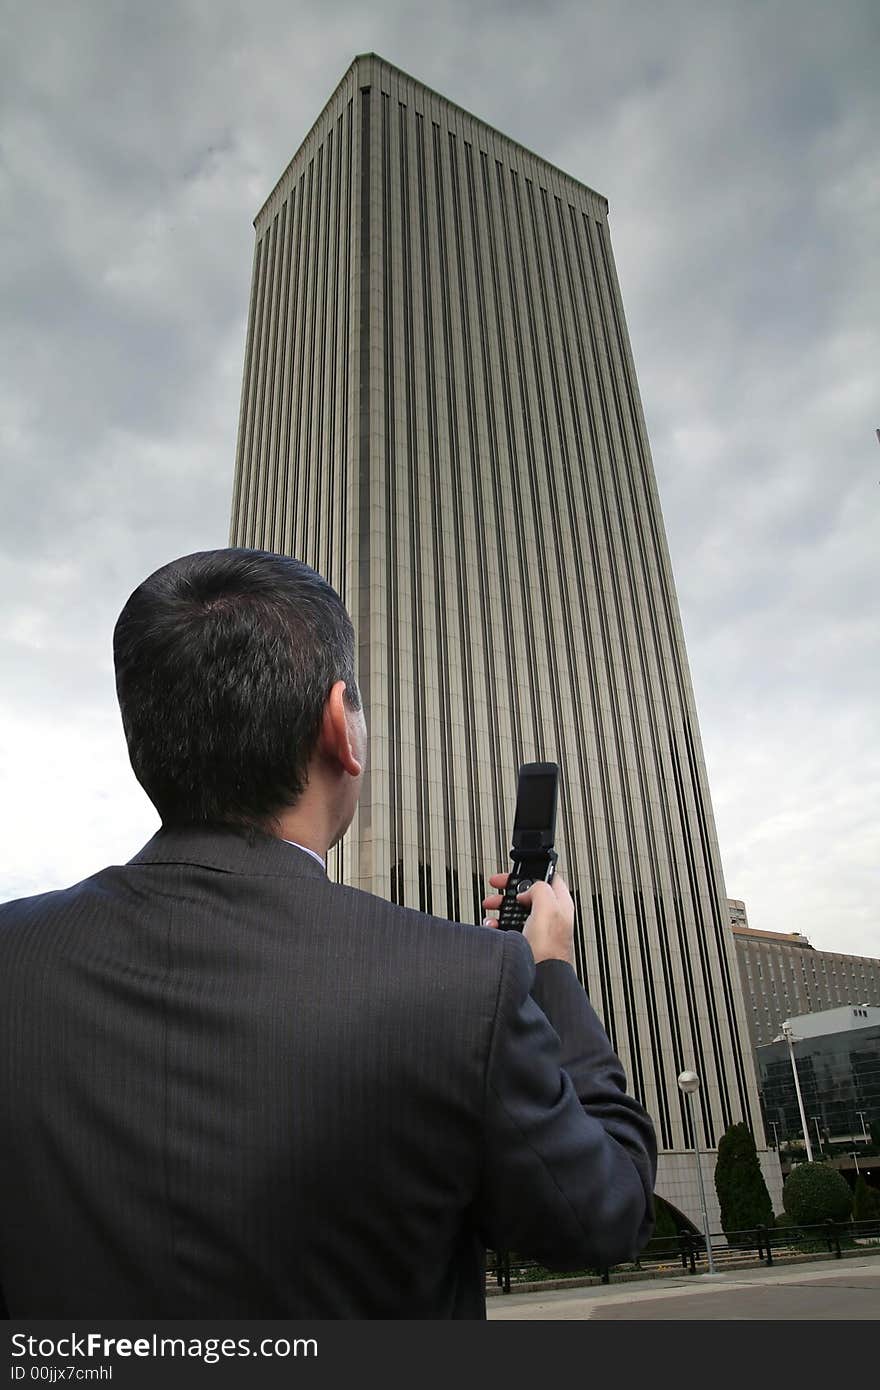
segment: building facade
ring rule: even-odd
[[[766,1150],[708,784],[670,561],[602,197],[371,53],[355,59],[258,216],[230,536],[231,543],[293,553],[323,574],[343,596],[358,633],[359,680],[370,730],[370,760],[353,829],[330,857],[330,877],[435,914],[479,923],[488,875],[508,866],[518,769],[523,761],[554,760],[561,770],[557,847],[577,909],[577,967],[638,1095],[655,1119],[661,1151],[658,1191],[697,1220],[699,1207],[689,1114],[676,1075],[691,1067],[701,1076],[696,1139],[709,1151],[729,1124],[745,1119],[753,1130],[776,1196],[779,1166]],[[714,1205],[713,1156],[706,1156],[707,1194]]]
[[[747,915],[745,904],[742,900],[736,900],[728,899],[728,911],[731,925],[747,927],[748,923]]]
[[[794,1059],[814,1160],[832,1141],[868,1142],[871,1126],[880,1123],[880,1008],[860,1005],[835,1008],[790,1018]],[[758,1057],[766,1122],[782,1145],[801,1142],[803,1134],[788,1044],[783,1041],[759,1046]]]
[[[776,933],[751,929],[734,924],[733,930],[752,1048],[770,1043],[779,1033],[783,1020],[847,1005],[880,1006],[880,960],[816,950],[801,933]]]

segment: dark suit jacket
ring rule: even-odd
[[[199,828],[160,832],[125,866],[108,867],[73,887],[0,906],[0,1282],[11,1318],[485,1318],[483,1244],[534,1256],[553,1268],[609,1265],[630,1257],[650,1234],[656,1153],[651,1121],[625,1090],[623,1071],[572,968],[561,961],[536,965],[521,934],[447,922],[330,881],[313,857],[280,839]]]

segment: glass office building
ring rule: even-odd
[[[353,829],[330,857],[330,876],[433,914],[479,923],[488,874],[508,866],[518,767],[543,759],[561,765],[558,853],[577,908],[577,967],[638,1094],[655,1119],[662,1152],[658,1190],[692,1215],[699,1211],[689,1114],[675,1078],[686,1067],[701,1074],[697,1134],[701,1149],[712,1149],[728,1124],[745,1119],[764,1148],[758,1097],[697,717],[657,490],[611,245],[607,199],[371,53],[355,59],[257,216],[230,542],[294,554],[319,570],[342,595],[357,628],[359,679],[371,735],[369,767]],[[706,1158],[706,1185],[713,1199],[712,1161]]]
[[[880,1123],[880,1009],[855,1006],[826,1012],[827,1024],[823,1027],[822,1016],[790,1019],[795,1038],[793,1049],[801,1094],[812,1146],[816,1148],[829,1139],[850,1139],[857,1143],[866,1137],[872,1123]],[[802,1142],[803,1134],[788,1045],[783,1041],[757,1047],[764,1111],[768,1126],[775,1123],[780,1143]],[[811,1024],[816,1030],[812,1036],[800,1036]],[[849,1015],[842,1027],[840,1015]],[[858,1026],[864,1017],[865,1026]]]

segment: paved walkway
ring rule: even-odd
[[[806,1266],[743,1270],[712,1275],[674,1276],[649,1281],[497,1296],[487,1300],[488,1320],[818,1320],[880,1320],[880,1257],[868,1257],[816,1262]]]

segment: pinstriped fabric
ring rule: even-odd
[[[235,836],[184,832],[155,838],[131,864],[105,870],[72,889],[0,908],[2,1055],[0,1110],[5,1122],[0,1162],[0,1277],[13,1316],[453,1316],[461,1272],[429,1258],[446,1250],[476,1178],[486,1053],[497,986],[497,954],[471,929],[466,940],[441,922],[423,932],[400,909],[335,886],[308,855],[277,840],[249,847]],[[394,1109],[399,1095],[420,1103],[419,1074],[432,1077],[438,1094],[420,1131]],[[461,984],[448,1000],[433,984],[443,960]],[[467,1316],[480,1316],[481,1287],[472,1279]],[[424,1185],[421,1199],[403,1195],[412,1181]]]
[[[275,263],[283,208],[298,243],[303,293],[289,311],[317,354],[315,370],[279,387],[309,418],[276,466],[298,499],[283,544],[332,577],[357,620],[361,679],[371,730],[371,769],[348,846],[330,857],[336,874],[395,901],[477,922],[488,874],[506,864],[519,763],[548,757],[561,763],[560,852],[577,908],[577,967],[668,1151],[690,1144],[689,1115],[674,1080],[684,1064],[700,1071],[701,1143],[712,1145],[727,1123],[743,1117],[761,1134],[754,1076],[743,1052],[744,1014],[725,914],[725,890],[676,596],[602,197],[373,56],[357,59],[258,218],[233,511],[233,538],[278,538],[257,513],[263,454],[260,402],[275,391],[269,318],[277,299]],[[341,472],[337,529],[325,520]],[[328,357],[321,321],[339,335]],[[327,376],[336,360],[345,365],[341,384]],[[351,297],[340,305],[339,267]]]
[[[485,1318],[484,1240],[562,1265],[616,1264],[648,1237],[656,1154],[649,1120],[624,1090],[622,1071],[572,970],[563,962],[534,963],[522,938],[429,917],[329,880],[321,863],[293,843],[227,828],[193,827],[159,831],[128,864],[112,866],[65,890],[0,905],[0,1302],[12,1317]]]

